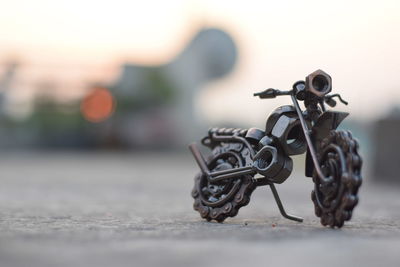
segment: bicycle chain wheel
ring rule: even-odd
[[[213,183],[209,182],[204,174],[199,173],[195,178],[195,184],[191,194],[194,199],[193,209],[200,213],[200,216],[208,221],[214,220],[218,222],[223,222],[226,218],[236,216],[240,208],[248,204],[252,193],[256,187],[252,175],[244,175],[237,178],[228,179]],[[249,149],[239,143],[228,143],[219,145],[213,149],[213,154],[207,162],[208,167],[211,172],[225,170],[245,166],[252,163],[249,157]]]
[[[332,130],[329,136],[322,141],[318,155],[320,167],[326,179],[321,179],[314,169],[313,175],[314,189],[311,194],[312,201],[314,202],[316,216],[320,217],[321,224],[325,226],[335,227],[339,228],[343,226],[344,222],[351,219],[353,209],[358,204],[358,198],[357,194],[362,182],[361,171],[362,163],[362,159],[358,152],[358,142],[354,139],[349,131],[340,131]]]

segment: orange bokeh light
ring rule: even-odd
[[[115,102],[114,98],[108,89],[99,87],[97,87],[92,90],[84,98],[81,103],[81,110],[82,114],[86,120],[96,123],[97,122],[101,122],[105,120],[110,117],[113,113],[115,108]]]

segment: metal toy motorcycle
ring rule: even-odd
[[[252,193],[257,186],[269,185],[282,216],[301,223],[304,219],[286,213],[274,184],[281,184],[288,178],[292,171],[293,164],[290,156],[306,153],[305,175],[312,178],[315,185],[311,195],[312,200],[315,206],[315,213],[320,219],[322,225],[341,228],[346,220],[350,220],[354,208],[358,202],[357,192],[362,182],[361,173],[362,160],[358,152],[358,144],[349,131],[336,130],[339,124],[347,117],[349,113],[326,110],[325,103],[331,107],[336,106],[335,96],[344,104],[349,104],[338,94],[329,94],[332,88],[330,76],[322,70],[318,70],[307,76],[305,80],[294,83],[292,90],[284,91],[270,88],[253,95],[263,99],[274,98],[278,96],[286,95],[291,97],[293,105],[282,106],[274,110],[267,120],[265,131],[255,128],[245,129],[223,128],[213,128],[209,130],[208,135],[201,140],[202,144],[213,151],[206,161],[195,143],[189,147],[201,171],[195,178],[195,184],[191,194],[194,199],[194,209],[198,211],[202,218],[222,222],[228,217],[236,216],[240,208],[248,204]],[[304,101],[305,111],[300,108],[299,101]]]

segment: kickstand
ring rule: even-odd
[[[279,209],[282,216],[288,219],[293,220],[299,222],[303,222],[303,218],[288,214],[285,212],[284,208],[277,191],[274,184],[273,183],[269,183],[270,188],[273,194],[275,200],[277,204]]]

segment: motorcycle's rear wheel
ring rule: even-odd
[[[316,216],[320,217],[321,224],[325,226],[335,227],[339,228],[343,226],[344,222],[351,219],[353,209],[358,204],[358,190],[362,182],[361,171],[362,161],[361,157],[358,153],[358,144],[349,131],[342,131],[332,130],[329,136],[322,141],[318,154],[320,166],[325,178],[321,179],[314,169],[313,175],[314,189],[310,195],[314,203]]]
[[[256,187],[251,175],[244,175],[237,178],[228,179],[214,183],[209,182],[204,174],[198,173],[195,178],[195,184],[191,194],[194,199],[193,209],[200,213],[200,216],[208,221],[214,220],[218,222],[223,222],[226,218],[236,216],[240,208],[248,204],[252,193]],[[213,151],[213,155],[207,160],[207,164],[208,168],[211,172],[225,170],[240,167],[247,165],[249,160],[248,156],[249,150],[241,144],[235,143],[228,143],[216,147]]]

